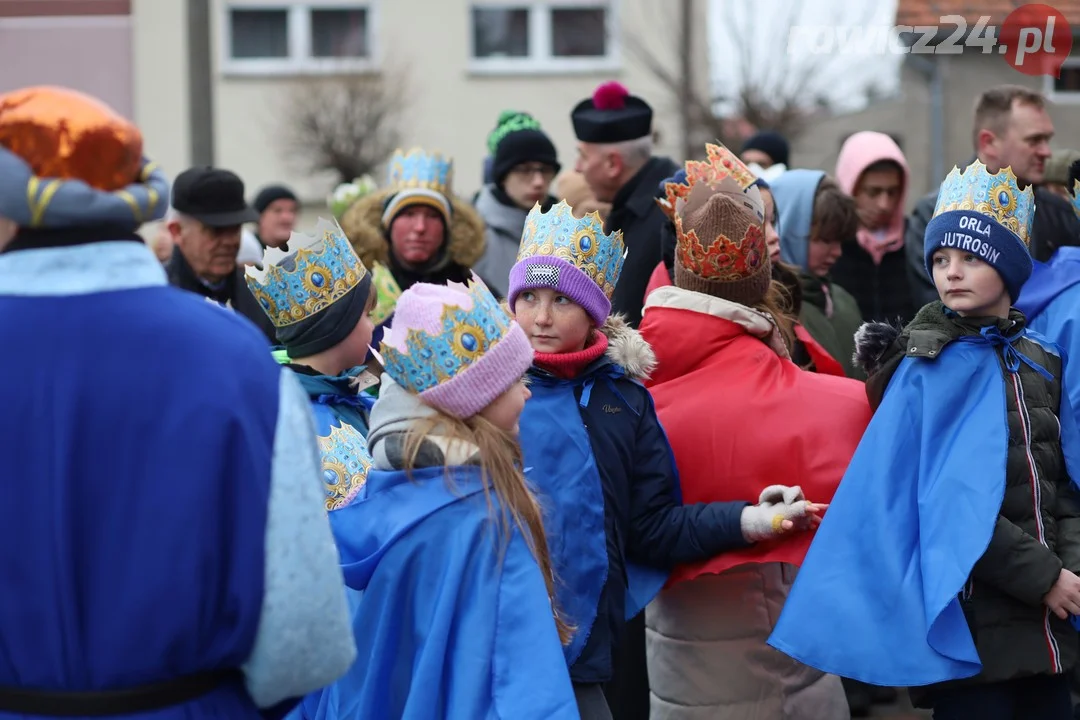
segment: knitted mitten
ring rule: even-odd
[[[741,531],[748,542],[756,542],[779,537],[790,531],[782,529],[783,520],[792,520],[798,527],[803,524],[798,521],[807,517],[806,510],[810,503],[805,500],[801,488],[797,486],[791,487],[779,485],[768,486],[762,493],[757,505],[744,507],[741,516]]]

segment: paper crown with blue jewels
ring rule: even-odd
[[[561,258],[586,274],[603,292],[609,301],[622,271],[626,253],[622,232],[617,230],[609,234],[604,232],[603,221],[595,210],[578,219],[574,216],[572,208],[563,200],[543,213],[538,202],[527,216],[517,260],[521,261],[527,258],[548,256]]]
[[[360,284],[367,272],[348,239],[337,223],[320,218],[312,237],[294,231],[289,242],[300,250],[274,263],[264,263],[265,269],[248,268],[245,278],[255,298],[276,327],[284,327],[308,319],[330,306]]]
[[[414,148],[406,152],[397,149],[390,161],[388,171],[388,186],[393,191],[423,189],[433,191],[449,197],[451,192],[453,169],[453,160],[444,157],[439,153],[429,153],[419,148]]]
[[[410,321],[408,310],[404,313],[398,308],[393,326],[386,330],[380,348],[385,371],[400,385],[413,393],[420,394],[452,379],[494,347],[509,334],[513,326],[511,318],[484,284],[474,277],[468,284],[450,283],[444,288],[430,289],[443,297],[440,316],[423,317],[421,322]]]
[[[1021,190],[1016,176],[1010,168],[1004,168],[992,174],[981,161],[976,160],[962,171],[955,166],[940,187],[934,217],[950,211],[973,211],[987,216],[1015,234],[1025,246],[1030,247],[1030,234],[1035,208],[1034,194],[1031,185]]]

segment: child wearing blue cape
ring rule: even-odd
[[[1035,261],[1031,277],[1026,284],[1017,306],[1028,317],[1029,326],[1060,345],[1069,357],[1080,357],[1080,247],[1075,246],[1061,246],[1046,263]],[[1070,362],[1066,369],[1066,383],[1073,408],[1080,408],[1080,362]],[[1080,160],[1070,167],[1069,187],[1075,212],[1080,216]]]
[[[352,501],[361,492],[372,463],[365,438],[368,430],[367,415],[375,398],[361,393],[378,382],[363,364],[369,351],[373,328],[371,313],[376,298],[371,277],[338,224],[320,219],[313,238],[294,233],[290,241],[297,250],[273,262],[268,251],[260,269],[248,268],[246,283],[274,326],[281,348],[273,352],[276,359],[294,373],[311,401],[321,455],[326,510],[334,510]]]
[[[527,472],[543,504],[557,587],[558,607],[575,630],[565,653],[582,719],[610,720],[634,693],[648,700],[643,621],[638,635],[625,631],[627,621],[638,616],[661,588],[674,564],[697,561],[810,527],[821,510],[784,486],[774,486],[775,501],[702,503],[682,506],[672,452],[643,381],[656,363],[651,347],[620,316],[610,316],[612,291],[619,278],[625,252],[620,231],[607,235],[596,212],[576,219],[570,206],[562,201],[544,213],[537,204],[527,218],[518,258],[510,273],[508,301],[536,353],[529,371],[531,394],[521,418],[521,438]],[[626,688],[633,676],[641,678],[639,687]]]
[[[1073,715],[1067,673],[1078,660],[1078,635],[1068,618],[1080,613],[1080,502],[1073,480],[1080,471],[1080,438],[1063,377],[1066,361],[1058,346],[1028,328],[1023,314],[1012,308],[1033,268],[1028,246],[1034,203],[1032,188],[1021,189],[1010,168],[992,174],[978,160],[963,171],[954,168],[941,187],[937,207],[925,234],[925,264],[942,300],[925,306],[902,331],[875,323],[860,329],[858,356],[870,374],[867,390],[876,412],[807,555],[769,644],[818,669],[878,685],[909,687],[915,705],[933,708],[935,720],[1065,720]]]
[[[294,718],[404,720],[511,718],[523,720],[577,720],[578,715],[560,641],[569,634],[554,604],[553,579],[540,508],[524,479],[517,436],[518,419],[529,393],[523,378],[533,358],[527,337],[476,278],[468,286],[415,284],[399,296],[392,324],[381,343],[382,377],[380,395],[371,412],[368,442],[375,465],[360,496],[330,514],[352,608],[358,658],[344,678],[305,700]]]

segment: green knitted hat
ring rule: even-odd
[[[500,141],[508,134],[523,130],[541,130],[540,124],[530,114],[518,111],[506,110],[499,115],[496,127],[488,136],[487,141],[488,150],[493,156]]]

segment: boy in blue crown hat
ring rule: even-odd
[[[1067,360],[1057,346],[1028,328],[1024,315],[1013,307],[1033,268],[1028,246],[1034,202],[1031,188],[1021,190],[1010,168],[991,174],[978,160],[962,172],[955,168],[945,181],[925,237],[925,264],[941,299],[922,308],[903,331],[879,323],[864,325],[858,335],[858,359],[870,375],[867,391],[876,412],[811,547],[769,644],[818,669],[877,685],[911,687],[916,705],[934,708],[934,718],[1071,719],[1068,673],[1080,650],[1070,618],[1080,612],[1080,504],[1074,480],[1080,468],[1076,419],[1062,379]]]
[[[375,397],[364,392],[376,386],[379,380],[364,366],[373,332],[371,315],[376,299],[371,277],[337,224],[320,219],[314,237],[299,237],[295,231],[289,241],[297,250],[275,262],[265,258],[262,269],[248,268],[246,283],[274,326],[281,347],[273,352],[276,360],[293,371],[311,401],[322,460],[326,510],[333,511],[353,501],[363,489],[372,462],[367,448],[368,416]]]

